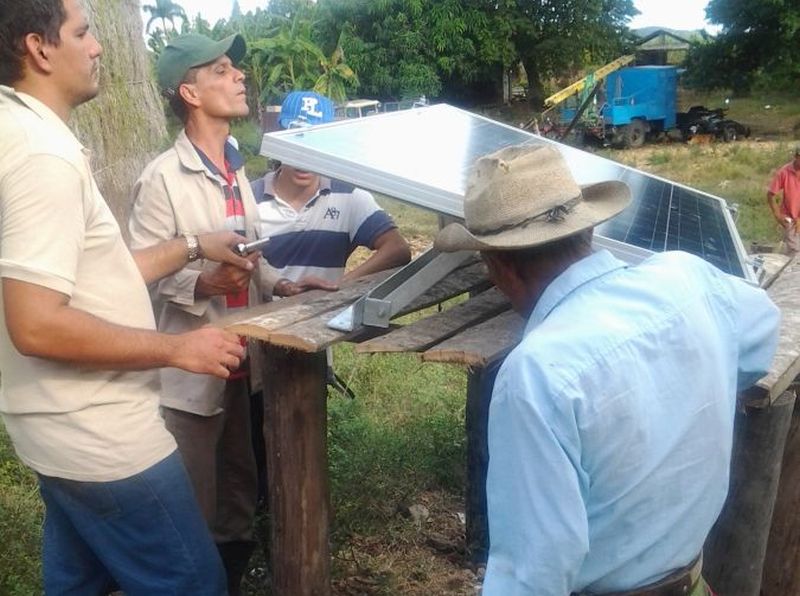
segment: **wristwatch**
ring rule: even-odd
[[[202,257],[202,252],[197,235],[184,234],[184,238],[186,242],[187,248],[187,254],[188,262],[192,262],[197,260]]]

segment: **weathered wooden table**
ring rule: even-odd
[[[334,293],[316,291],[256,307],[219,322],[232,331],[261,341],[265,359],[265,435],[269,476],[269,502],[272,519],[273,594],[284,596],[330,593],[329,506],[326,433],[326,348],[342,341],[357,342],[357,352],[418,352],[423,361],[456,363],[470,368],[466,412],[468,485],[466,497],[467,545],[474,561],[484,561],[488,550],[485,495],[485,476],[487,463],[486,432],[490,391],[499,362],[520,339],[524,321],[511,310],[504,297],[486,281],[482,264],[474,262],[452,273],[400,313],[414,312],[466,293],[470,299],[405,326],[386,330],[362,329],[347,334],[326,327],[331,318],[389,275],[389,271],[362,279]],[[784,331],[773,371],[743,398],[743,409],[737,418],[730,498],[706,545],[705,558],[708,577],[720,594],[758,595],[783,450],[795,396],[786,390],[800,369],[800,353],[794,337]],[[800,296],[789,290],[800,284],[800,265],[792,263],[777,276],[769,291],[784,313],[785,329],[800,329],[789,312],[800,318]]]

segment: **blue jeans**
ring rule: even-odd
[[[80,482],[39,475],[40,491],[46,507],[43,544],[43,564],[45,591],[47,595],[91,596],[105,594],[116,584],[127,596],[186,595],[220,596],[226,593],[225,573],[215,546],[199,510],[180,456],[176,452],[139,474],[122,480],[107,482]]]

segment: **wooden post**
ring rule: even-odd
[[[722,512],[705,543],[704,552],[704,575],[712,589],[717,593],[726,596],[759,596],[762,571],[780,474],[782,458],[795,398],[793,392],[785,392],[772,404],[763,408],[748,407],[742,412],[736,413],[729,495]]]
[[[800,594],[800,530],[797,507],[800,499],[800,404],[796,403],[784,452],[782,468],[762,579],[762,596],[783,596],[791,594]]]
[[[326,423],[326,352],[308,353],[264,344],[263,353],[265,357],[264,372],[265,418],[264,423],[268,477],[268,494],[271,517],[272,593],[276,596],[326,596],[330,594],[329,500]]]
[[[495,378],[501,362],[500,361],[483,368],[475,368],[470,370],[468,378],[467,397],[465,416],[465,425],[467,445],[467,473],[465,506],[466,528],[466,546],[471,561],[475,566],[485,565],[488,557],[489,541],[486,495],[486,479],[489,457],[487,436],[489,407]]]

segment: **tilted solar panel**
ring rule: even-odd
[[[301,129],[292,129],[264,135],[260,153],[294,166],[335,178],[447,215],[463,217],[463,196],[469,169],[477,158],[509,145],[551,143],[560,149],[578,182],[584,184],[616,179],[626,182],[631,188],[633,199],[631,206],[614,219],[598,228],[598,244],[605,245],[604,237],[634,261],[653,251],[678,249],[697,254],[726,272],[755,281],[755,274],[746,261],[746,254],[725,200],[657,177],[603,158],[444,104],[434,106],[361,118]]]

